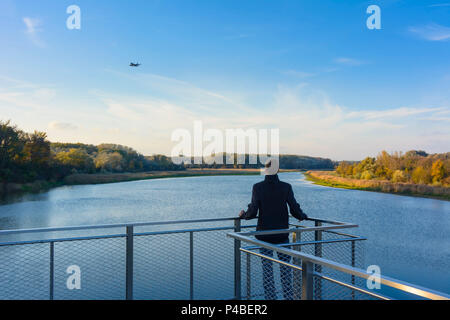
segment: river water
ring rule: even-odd
[[[99,185],[67,186],[57,188],[45,193],[22,196],[0,206],[0,229],[13,229],[102,224],[228,217],[235,216],[241,209],[245,209],[250,200],[252,185],[262,179],[260,176],[219,176],[158,179]],[[292,184],[295,195],[303,210],[312,217],[355,223],[359,225],[356,233],[367,238],[365,245],[365,265],[379,265],[383,274],[450,294],[450,202],[431,199],[361,191],[340,189],[318,186],[306,181],[301,173],[281,173],[280,179]],[[7,240],[17,240],[11,236]]]

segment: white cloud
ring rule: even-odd
[[[39,88],[33,92],[33,96],[37,98],[38,99],[46,100],[50,100],[54,98],[56,95],[56,90],[48,88]]]
[[[32,97],[29,93],[30,92],[20,92],[16,91],[14,92],[0,92],[0,102],[6,103],[9,108],[13,106],[28,108],[39,109],[42,105]]]
[[[24,88],[37,88],[38,86],[29,82],[15,79],[13,78],[1,75],[0,76],[0,83],[2,87],[17,88],[23,89]]]
[[[169,154],[174,143],[170,142],[171,131],[180,128],[192,130],[194,120],[203,120],[204,129],[212,128],[222,130],[230,128],[280,129],[280,142],[281,152],[293,153],[329,157],[336,159],[360,159],[368,155],[373,155],[384,149],[399,150],[418,148],[430,150],[431,146],[437,145],[432,141],[445,141],[445,137],[450,136],[448,129],[442,128],[443,133],[432,137],[423,135],[427,128],[417,127],[417,122],[432,121],[422,116],[435,117],[449,108],[396,108],[381,110],[352,111],[345,107],[332,103],[324,92],[312,90],[307,84],[303,83],[294,87],[280,85],[274,94],[272,108],[267,110],[249,109],[243,110],[239,113],[218,114],[189,109],[182,104],[150,97],[140,99],[123,97],[113,97],[103,100],[107,108],[107,113],[120,123],[131,123],[136,131],[132,132],[124,127],[134,139],[130,144],[145,153],[159,152]],[[141,137],[138,147],[135,141],[137,136]]]
[[[242,34],[238,34],[225,37],[225,40],[234,40],[248,38],[252,36],[253,35],[247,34],[246,34],[240,33]]]
[[[432,152],[449,151],[450,131],[448,124],[450,107],[406,107],[353,110],[333,102],[326,93],[312,88],[306,82],[294,86],[280,85],[271,93],[267,94],[267,108],[247,104],[235,94],[231,97],[226,94],[202,88],[187,82],[156,75],[139,75],[127,76],[120,74],[129,85],[130,79],[134,86],[143,85],[146,94],[126,96],[122,94],[96,91],[89,91],[92,96],[89,104],[57,94],[51,88],[35,86],[0,91],[0,114],[19,123],[24,130],[47,130],[52,141],[76,141],[95,144],[106,142],[128,145],[145,154],[162,153],[169,154],[175,144],[170,139],[172,131],[181,127],[191,131],[194,120],[202,120],[205,129],[212,128],[222,130],[234,128],[280,129],[280,152],[327,157],[339,160],[346,159],[360,159],[368,155],[374,155],[382,149],[393,150],[423,149]],[[11,81],[14,86],[17,81]]]
[[[427,7],[446,7],[450,6],[450,3],[439,3],[441,4],[436,4],[430,5]]]
[[[53,100],[56,95],[56,90],[49,88],[42,88],[30,89],[29,87],[25,88],[20,88],[15,87],[8,89],[4,89],[0,91],[0,105],[3,101],[3,105],[11,107],[14,106],[34,109],[37,111],[45,109],[48,107],[49,102]]]
[[[300,79],[312,77],[316,75],[315,73],[299,71],[295,70],[286,70],[288,71],[283,71],[282,74],[289,76],[295,77]]]
[[[357,59],[345,57],[339,57],[333,60],[335,61],[335,62],[342,65],[353,66],[359,66],[365,64],[365,62]]]
[[[73,124],[65,122],[62,122],[54,121],[50,123],[49,122],[48,128],[51,130],[76,130],[77,128],[77,126]]]
[[[445,26],[443,26],[433,23],[432,23],[425,26],[414,27],[410,27],[408,28],[409,32],[410,32],[423,39],[430,41],[442,41],[449,40],[450,38],[450,28]]]
[[[122,78],[134,81],[136,86],[141,86],[154,93],[154,99],[157,95],[160,100],[165,100],[180,105],[190,110],[207,113],[223,114],[227,114],[238,111],[248,110],[249,107],[236,98],[224,95],[224,94],[199,87],[189,82],[155,74],[148,73],[132,75],[110,70],[106,70]]]
[[[40,39],[39,34],[43,29],[41,28],[42,24],[41,20],[33,18],[27,17],[23,17],[23,22],[25,23],[26,29],[25,33],[26,33],[31,41],[37,46],[42,48],[46,46],[45,45],[44,42]]]
[[[427,113],[431,113],[443,110],[443,108],[411,108],[404,107],[400,108],[384,110],[378,110],[362,111],[352,112],[347,115],[347,118],[361,118],[366,120],[375,119],[387,119],[387,120],[395,118],[402,118],[414,115],[422,114]]]

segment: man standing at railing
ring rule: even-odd
[[[247,211],[242,210],[238,217],[248,220],[258,217],[257,227],[256,231],[269,230],[288,229],[289,225],[289,216],[287,208],[289,206],[290,212],[294,217],[301,221],[307,219],[307,215],[301,210],[300,206],[295,199],[291,185],[287,183],[280,181],[277,174],[279,167],[278,159],[273,158],[265,164],[265,177],[264,181],[254,184],[252,192],[252,198]],[[273,300],[277,298],[275,290],[272,261],[262,258],[263,270],[263,279],[266,300]],[[292,273],[289,267],[280,264],[281,279],[284,299],[291,300],[293,296],[292,279]],[[274,244],[289,243],[289,233],[279,233],[268,235],[257,235],[256,239]],[[290,256],[278,252],[278,258],[283,261],[290,262]],[[265,248],[260,249],[261,254],[269,256],[273,256],[273,251]]]

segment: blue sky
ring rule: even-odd
[[[26,131],[45,130],[52,141],[76,141],[95,144],[105,142],[125,144],[145,154],[160,153],[169,154],[174,144],[170,139],[172,131],[180,127],[192,130],[194,120],[202,120],[205,128],[280,129],[280,152],[344,159],[358,160],[368,155],[375,156],[380,150],[397,151],[421,149],[431,152],[450,152],[450,1],[249,1],[238,0],[123,1],[1,0],[0,5],[0,119],[10,119]],[[81,30],[68,30],[66,8],[73,3],[81,8]],[[368,30],[366,8],[373,3],[381,8],[381,30]],[[139,68],[127,67],[130,61],[143,63]]]

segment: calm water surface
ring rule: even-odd
[[[25,196],[0,206],[0,229],[12,229],[154,221],[206,218],[228,217],[235,216],[241,209],[245,209],[250,200],[252,184],[263,179],[259,176],[223,176],[221,177],[194,177],[139,181],[101,185],[69,186],[58,188],[42,194]],[[338,189],[314,185],[306,181],[301,173],[282,173],[279,178],[292,184],[295,195],[302,208],[309,216],[355,223],[360,226],[356,232],[360,235],[368,238],[365,245],[365,265],[376,264],[380,266],[383,274],[445,292],[450,293],[450,202],[438,200],[361,191]]]

